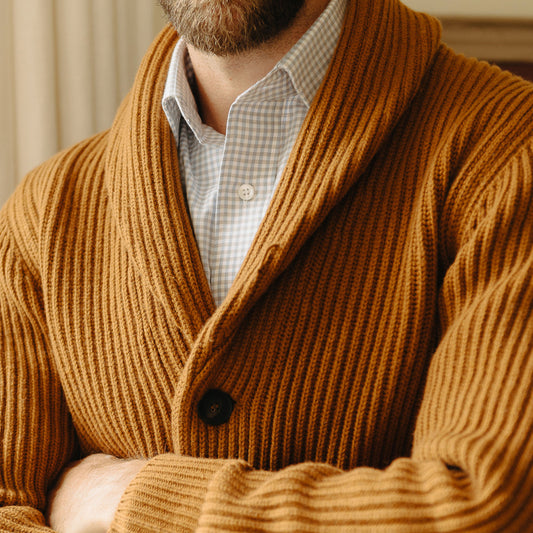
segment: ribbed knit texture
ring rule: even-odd
[[[287,531],[370,532],[533,531],[533,284],[533,86],[494,67],[458,56],[441,44],[438,24],[393,0],[351,1],[345,27],[328,75],[313,104],[267,214],[226,300],[215,310],[197,250],[179,183],[179,167],[173,138],[160,106],[168,64],[177,37],[171,29],[164,30],[148,53],[111,129],[62,153],[30,173],[0,215],[1,418],[0,531],[42,531],[47,486],[80,446],[83,451],[152,458],[124,494],[111,531]],[[207,389],[224,389],[236,402],[229,423],[208,428],[197,415],[197,404]]]

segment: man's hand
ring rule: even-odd
[[[63,472],[55,487],[49,494],[47,514],[48,522],[52,528],[61,533],[104,533],[108,530],[125,489],[147,461],[140,459],[119,459],[109,455],[95,454],[69,465]]]

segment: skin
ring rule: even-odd
[[[319,16],[328,4],[330,0],[306,0],[301,7],[294,15],[288,27],[282,29],[274,36],[265,41],[257,44],[245,43],[237,53],[216,55],[207,48],[200,48],[188,43],[188,49],[196,80],[197,89],[196,98],[199,111],[203,122],[225,135],[227,119],[231,105],[237,97],[265,76],[292,47]],[[180,21],[171,19],[179,34],[182,35]],[[177,4],[188,0],[161,0],[167,4]],[[223,3],[223,0],[192,0],[200,3],[213,2]],[[272,0],[254,0],[267,3]],[[243,0],[233,0],[238,3]]]
[[[60,533],[103,533],[107,531],[112,521],[122,495],[129,484],[146,463],[145,459],[118,459],[112,456],[103,454],[94,454],[72,464],[64,470],[56,486],[49,495],[49,502],[47,512],[47,522],[56,531]]]
[[[220,49],[220,35],[215,35],[218,27],[212,27],[215,45],[199,41],[185,31],[180,32],[181,21],[173,16],[172,7],[182,3],[195,4],[209,10],[214,6],[221,10],[223,5],[231,11],[235,6],[243,7],[253,4],[255,8],[275,4],[286,6],[288,0],[255,0],[160,0],[172,23],[186,41],[197,84],[196,98],[200,114],[204,123],[225,134],[230,106],[238,96],[265,76],[292,47],[325,9],[330,0],[294,0],[294,7],[300,6],[285,24],[279,22],[273,35],[266,31],[242,41],[242,33],[250,21],[242,12],[236,17],[224,18],[220,12],[217,20],[225,21],[224,36],[236,36],[233,43],[228,42]],[[148,461],[143,459],[120,459],[104,454],[94,454],[67,467],[49,495],[47,518],[52,528],[61,533],[103,533],[108,530],[121,498],[128,485]]]

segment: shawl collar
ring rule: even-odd
[[[440,26],[433,18],[412,11],[396,0],[358,0],[349,2],[345,22],[335,54],[325,79],[312,104],[269,208],[227,298],[216,311],[197,249],[180,183],[178,162],[173,137],[160,105],[170,58],[178,36],[169,26],[158,37],[144,59],[131,92],[120,108],[110,134],[106,176],[113,214],[124,242],[140,274],[192,343],[210,316],[224,337],[238,325],[245,314],[281,271],[287,267],[303,244],[362,174],[415,95],[440,43]]]
[[[215,307],[201,261],[180,183],[179,166],[174,138],[162,109],[162,98],[172,52],[178,39],[175,31],[168,25],[153,43],[143,60],[131,90],[119,109],[111,130],[106,166],[106,183],[113,216],[124,244],[143,281],[162,304],[171,323],[176,322],[182,337],[190,346],[198,332],[213,312]]]

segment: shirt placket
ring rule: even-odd
[[[214,230],[211,243],[212,248],[211,277],[214,297],[217,304],[225,297],[249,248],[270,201],[278,174],[278,160],[285,138],[281,122],[283,102],[273,101],[257,101],[247,99],[233,104],[228,121],[225,148],[221,166]]]

